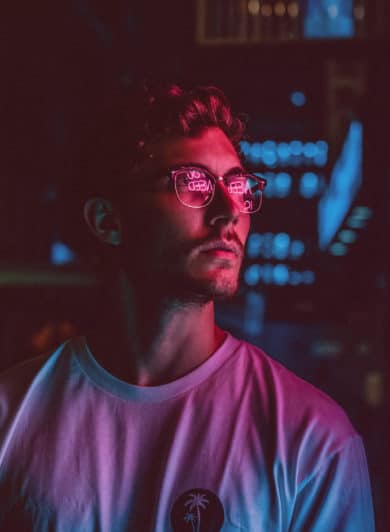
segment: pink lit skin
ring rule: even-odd
[[[180,279],[191,289],[211,297],[231,296],[237,291],[238,278],[243,256],[244,248],[250,225],[250,215],[241,213],[222,183],[218,183],[213,201],[206,208],[194,209],[181,204],[170,188],[166,187],[153,194],[145,197],[145,202],[152,203],[153,227],[146,220],[143,226],[150,225],[147,231],[149,245],[145,255],[138,257],[144,268],[146,263],[155,269],[155,275],[174,276],[178,287]],[[152,150],[154,156],[152,165],[156,168],[166,168],[182,164],[199,163],[205,166],[216,175],[221,176],[233,168],[242,166],[234,148],[223,132],[217,128],[208,128],[200,136],[193,138],[180,137],[166,141]],[[145,237],[145,229],[141,232]]]

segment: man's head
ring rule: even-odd
[[[233,115],[225,97],[218,89],[201,87],[185,92],[176,85],[152,91],[144,89],[133,94],[126,102],[116,106],[116,114],[112,113],[105,129],[98,137],[100,145],[95,152],[95,179],[88,179],[91,183],[85,209],[85,217],[91,230],[100,241],[112,247],[120,266],[131,282],[161,290],[178,297],[207,299],[233,295],[237,289],[239,273],[249,226],[248,202],[243,201],[244,194],[232,194],[233,187],[246,187],[246,181],[239,176],[244,173],[238,153],[238,145],[243,133],[243,123]]]

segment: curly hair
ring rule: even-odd
[[[239,153],[239,144],[244,132],[244,122],[237,116],[232,113],[228,100],[222,91],[215,87],[196,87],[187,91],[175,84],[150,86],[143,84],[134,88],[116,93],[96,121],[84,135],[86,140],[81,146],[77,162],[73,165],[74,177],[77,177],[77,188],[82,187],[84,199],[93,195],[103,195],[112,199],[120,195],[120,184],[127,176],[131,179],[131,169],[145,160],[148,146],[164,139],[177,136],[197,137],[207,127],[218,127],[224,132]]]

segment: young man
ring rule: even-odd
[[[197,88],[188,92],[173,86],[133,96],[104,130],[82,167],[89,183],[84,212],[86,222],[104,251],[104,295],[98,312],[100,319],[93,334],[68,341],[53,353],[28,361],[0,378],[0,530],[73,531],[256,531],[367,532],[374,530],[370,489],[363,444],[341,409],[330,398],[297,377],[255,347],[237,339],[215,325],[213,301],[235,294],[251,217],[260,210],[264,181],[244,171],[237,151],[243,128],[241,121],[233,116],[223,94],[215,88]]]

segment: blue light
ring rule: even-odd
[[[340,156],[336,162],[331,175],[330,183],[328,189],[319,202],[318,207],[318,225],[319,247],[324,250],[329,244],[338,230],[346,215],[361,185],[362,179],[362,159],[363,137],[363,128],[361,122],[354,120],[351,124],[342,148]]]
[[[318,149],[320,153],[327,155],[328,151],[328,144],[326,141],[320,140],[316,143]]]
[[[264,192],[264,197],[269,198],[273,197],[274,187],[274,180],[275,174],[272,172],[265,172],[264,174],[254,174],[260,176],[264,175],[267,181],[267,185]]]
[[[317,146],[314,142],[308,142],[304,144],[303,148],[303,152],[304,156],[308,158],[312,158],[319,154],[319,150]]]
[[[276,144],[274,141],[268,140],[263,143],[262,148],[262,160],[264,164],[270,167],[272,167],[276,165],[277,161]]]
[[[279,158],[283,161],[284,161],[288,160],[291,155],[291,149],[289,144],[285,142],[280,142],[277,147],[277,153]]]
[[[355,206],[352,212],[352,216],[355,218],[365,219],[369,219],[372,215],[372,209],[366,206]]]
[[[273,277],[274,283],[281,286],[287,284],[289,279],[289,271],[287,266],[283,264],[276,264],[273,270]]]
[[[265,264],[263,267],[262,271],[262,275],[263,281],[265,284],[271,284],[273,280],[273,266],[270,264]]]
[[[335,256],[341,256],[346,255],[347,251],[347,248],[343,243],[339,242],[334,242],[330,247],[330,253]]]
[[[51,263],[55,265],[62,265],[71,263],[75,261],[75,254],[70,248],[60,241],[57,241],[52,244],[51,249]]]
[[[273,242],[273,256],[278,259],[282,260],[287,258],[289,252],[290,242],[290,236],[286,233],[279,233],[275,235]]]
[[[322,167],[326,165],[327,163],[328,158],[326,153],[323,153],[319,152],[314,158],[314,164],[319,167]]]
[[[254,162],[258,162],[261,160],[262,154],[262,147],[261,143],[257,142],[254,142],[250,148],[250,156],[249,154],[250,159]]]
[[[306,15],[304,19],[304,37],[352,37],[354,34],[354,23],[352,9],[352,0],[308,0],[306,11]]]
[[[249,258],[256,258],[260,256],[262,241],[263,240],[262,236],[258,233],[253,233],[249,235],[247,246],[247,254]]]
[[[247,141],[241,141],[240,144],[240,149],[243,155],[246,157],[248,156],[251,150],[251,144]]]
[[[290,254],[291,258],[296,259],[302,256],[304,252],[305,248],[305,246],[303,242],[299,240],[295,240],[291,242],[290,250]]]
[[[290,100],[293,105],[297,107],[301,107],[305,105],[306,101],[306,97],[304,93],[300,91],[295,91],[290,94]]]
[[[310,270],[305,270],[307,271],[302,272],[302,282],[305,284],[313,284],[315,280],[315,276],[314,272]]]
[[[268,258],[268,259],[272,258],[273,254],[273,239],[274,237],[272,233],[263,233],[263,243],[262,254],[264,258]]]
[[[318,175],[312,172],[305,172],[302,176],[300,183],[300,193],[303,197],[308,199],[313,197],[318,194],[319,188],[319,179]]]
[[[284,172],[279,172],[281,173],[276,174],[274,182],[274,193],[276,197],[283,198],[287,197],[289,195],[291,188],[292,179],[290,175]]]
[[[244,319],[243,328],[245,333],[251,335],[255,336],[261,334],[263,329],[265,306],[265,299],[263,295],[253,291],[248,291],[246,296],[246,300],[244,314]]]
[[[254,265],[249,266],[244,273],[244,279],[247,285],[251,286],[255,286],[259,281],[261,277],[261,266],[257,264],[252,264]]]
[[[367,224],[366,225],[366,220],[360,218],[356,218],[352,216],[350,216],[346,221],[346,225],[351,229],[360,229],[364,228]]]
[[[339,232],[338,236],[339,240],[345,244],[350,244],[356,242],[357,238],[357,234],[355,231],[348,229],[344,229]]]
[[[302,274],[299,272],[294,270],[290,272],[290,281],[289,281],[291,285],[295,286],[299,285],[302,281]]]
[[[291,155],[298,156],[302,155],[303,151],[303,145],[302,141],[296,140],[294,140],[290,142]]]

